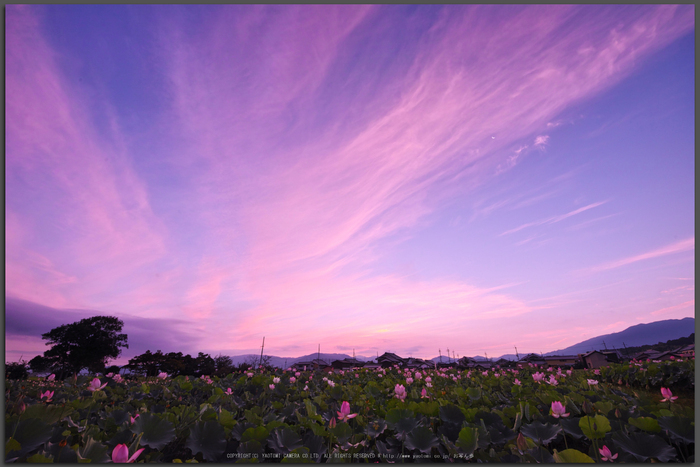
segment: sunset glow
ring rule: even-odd
[[[294,357],[321,351],[372,356],[388,351],[404,356],[431,358],[450,349],[462,356],[551,351],[640,323],[694,316],[694,5],[399,6],[389,5],[110,5],[6,5],[6,361],[28,360],[47,349],[40,336],[56,326],[99,314],[121,317],[130,341],[120,362],[148,350],[235,355],[258,352],[265,335],[265,354]]]

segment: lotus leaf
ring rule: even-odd
[[[557,437],[562,430],[563,429],[559,426],[547,423],[543,424],[536,420],[535,422],[521,427],[521,431],[525,437],[526,436],[542,444],[547,445]]]
[[[600,439],[604,437],[607,432],[611,431],[611,426],[608,419],[602,415],[595,415],[594,417],[586,416],[582,417],[579,421],[579,427],[588,439]]]
[[[595,463],[595,461],[589,456],[582,452],[575,449],[567,449],[563,451],[559,452],[555,449],[553,456],[554,460],[558,463]]]
[[[632,433],[628,436],[621,432],[617,432],[613,435],[613,439],[619,448],[634,456],[640,463],[652,458],[662,462],[668,462],[676,457],[676,452],[674,448],[669,445],[659,436],[642,433]]]
[[[688,418],[673,416],[675,417],[663,417],[658,420],[660,427],[667,432],[671,438],[677,441],[681,441],[687,443],[694,443],[695,440],[694,435],[694,428],[692,420]]]
[[[439,444],[438,440],[430,429],[426,427],[419,426],[412,430],[406,437],[406,445],[409,449],[418,450],[426,454],[430,453],[433,447],[435,447]]]
[[[6,430],[7,433],[13,433],[12,437],[21,446],[17,451],[13,450],[8,453],[9,457],[22,457],[49,440],[53,431],[52,427],[40,419],[34,418],[20,420],[14,429]],[[6,443],[6,451],[8,447]]]
[[[461,429],[457,440],[456,445],[460,450],[463,454],[470,455],[474,452],[478,445],[479,435],[479,430],[476,428],[466,427]]]
[[[208,461],[213,462],[217,460],[224,451],[226,444],[226,438],[224,429],[217,421],[198,421],[190,430],[190,434],[185,444],[185,446],[191,450],[193,454],[201,452],[203,457]]]
[[[108,447],[88,436],[84,445],[79,449],[77,457],[79,461],[84,460],[88,460],[93,463],[100,463],[109,461],[109,456],[107,455]]]
[[[148,413],[144,413],[139,416],[131,427],[131,431],[136,434],[143,433],[140,444],[148,446],[154,449],[162,449],[165,445],[174,440],[176,436],[173,424],[168,421],[161,418],[157,415]]]
[[[661,428],[658,421],[656,419],[649,417],[640,417],[636,418],[629,418],[628,423],[642,430],[650,432],[660,432]]]

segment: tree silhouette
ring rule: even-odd
[[[119,334],[123,326],[123,322],[116,317],[102,316],[96,316],[70,324],[60,326],[42,335],[42,338],[48,341],[47,345],[52,345],[52,348],[44,352],[44,358],[51,363],[52,371],[71,372],[76,374],[82,370],[87,369],[94,373],[103,371],[109,358],[117,358],[121,353],[121,347],[128,348],[127,334]]]

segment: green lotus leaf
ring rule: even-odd
[[[21,457],[30,452],[49,440],[52,435],[53,431],[52,427],[40,419],[34,418],[23,419],[16,425],[16,429],[6,430],[7,433],[14,433],[12,437],[19,443],[21,449],[9,451],[8,457]]]
[[[472,388],[469,388],[466,392],[469,398],[473,401],[480,399],[482,395],[482,391],[478,388]]]
[[[287,454],[303,445],[301,438],[291,429],[286,427],[284,428],[279,428],[274,430],[269,437],[268,444],[276,453]]]
[[[476,428],[466,427],[461,429],[457,440],[456,445],[462,453],[469,455],[473,454],[478,445],[479,435],[479,430]]]
[[[207,461],[214,462],[223,454],[226,444],[226,437],[224,429],[217,421],[199,421],[190,429],[190,433],[185,446],[191,450],[193,454],[200,452]]]
[[[430,453],[433,447],[435,447],[439,444],[438,440],[430,429],[426,427],[419,426],[412,430],[406,437],[406,445],[409,449],[418,450],[426,454]]]
[[[336,427],[328,429],[337,440],[341,444],[343,444],[349,440],[353,433],[352,430],[348,424],[343,422],[339,422]]]
[[[54,462],[53,458],[49,458],[39,453],[37,453],[33,455],[29,457],[28,457],[26,462],[31,463],[52,463]]]
[[[595,439],[600,439],[605,437],[605,433],[611,431],[611,426],[608,419],[604,416],[598,414],[593,417],[587,416],[582,417],[579,421],[579,427],[587,438],[592,440]]]
[[[266,440],[270,433],[265,427],[261,426],[253,427],[247,429],[242,433],[241,438],[241,443],[248,441],[253,440],[257,441],[261,443]]]
[[[555,448],[553,456],[556,463],[596,463],[591,457],[587,455],[582,452],[575,449],[567,449],[563,451],[559,452]]]
[[[676,450],[665,442],[661,437],[642,433],[631,433],[628,437],[622,432],[615,432],[612,437],[618,447],[628,453],[632,455],[640,462],[653,458],[661,462],[667,462],[676,459]]]
[[[37,418],[51,425],[57,423],[58,421],[72,413],[72,409],[66,409],[58,405],[33,404],[27,407],[25,411],[22,415],[23,419]]]
[[[376,419],[368,423],[367,430],[369,437],[375,438],[385,431],[387,424],[384,420],[380,419]]]
[[[139,416],[129,429],[134,433],[137,434],[143,433],[140,444],[159,450],[176,438],[174,427],[172,423],[166,420],[161,418],[157,415],[149,413],[144,413]]]
[[[440,418],[443,422],[448,423],[455,425],[461,426],[465,419],[464,415],[460,408],[455,405],[449,404],[450,405],[441,406],[439,409],[439,414]]]
[[[6,457],[9,452],[13,451],[17,451],[21,450],[21,446],[19,442],[15,439],[11,437],[10,437],[6,443]]]
[[[650,432],[660,432],[661,428],[658,421],[656,419],[649,417],[639,417],[637,418],[629,418],[628,422],[632,425],[642,430]]]
[[[660,427],[668,433],[671,438],[677,441],[681,441],[687,443],[695,443],[694,432],[694,428],[692,420],[688,418],[674,416],[672,417],[663,417],[658,420]]]
[[[547,445],[557,437],[562,430],[560,426],[547,423],[543,424],[538,421],[532,423],[521,427],[521,433],[525,436],[535,441],[540,442],[545,445]]]
[[[594,405],[596,409],[604,415],[606,415],[613,409],[613,405],[611,402],[607,401],[599,401],[594,403]]]
[[[60,443],[48,443],[47,449],[41,454],[53,458],[52,462],[69,463],[77,463],[78,461],[77,452],[72,449],[68,446],[60,446]]]
[[[79,462],[82,460],[88,460],[93,463],[100,463],[109,461],[110,457],[107,455],[108,447],[97,441],[90,436],[88,436],[84,445],[78,450],[77,456]]]
[[[559,420],[561,424],[565,433],[571,436],[576,439],[580,439],[584,437],[584,434],[579,425],[579,419],[573,418],[563,418]]]

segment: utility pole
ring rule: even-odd
[[[261,353],[259,367],[263,366],[262,365],[263,353],[264,349],[264,345],[265,337],[263,337],[263,339],[261,349]]]
[[[517,348],[517,346],[514,346],[516,354],[516,357],[518,361],[520,360]]]
[[[624,342],[623,341],[623,346],[625,349],[625,356],[628,357],[629,357],[629,353],[627,348]]]
[[[441,349],[439,349],[440,363],[442,363]]]
[[[449,348],[447,348],[448,363],[451,363],[450,354]]]
[[[318,349],[317,358],[318,362],[316,363],[320,362],[320,342],[318,345]]]
[[[603,340],[603,344],[605,348],[605,350],[608,350],[606,345],[604,341]]]

